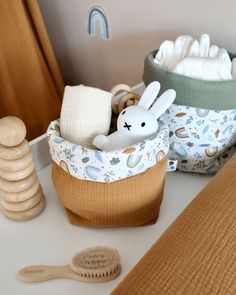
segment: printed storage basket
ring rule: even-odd
[[[154,80],[158,80],[161,84],[161,93],[170,88],[175,89],[177,94],[174,104],[168,109],[162,118],[168,123],[170,130],[169,136],[170,140],[169,159],[178,160],[178,170],[203,173],[215,173],[235,151],[236,135],[236,80],[220,81],[205,81],[184,76],[166,71],[152,60],[158,51],[153,51],[145,59],[143,79],[146,86]],[[231,59],[236,56],[230,54]]]
[[[53,161],[52,168],[52,179],[62,205],[66,210],[70,223],[75,224],[92,227],[133,226],[155,223],[158,216],[163,195],[163,191],[166,172],[167,156],[169,146],[168,137],[169,132],[168,125],[162,122],[156,135],[144,141],[125,149],[109,152],[99,151],[86,148],[82,146],[73,144],[63,139],[60,135],[60,122],[57,120],[50,123],[47,133],[50,149],[50,153]]]

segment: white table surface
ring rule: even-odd
[[[155,225],[141,227],[106,229],[91,229],[70,225],[64,211],[60,206],[50,178],[51,166],[47,166],[38,172],[39,178],[44,190],[47,200],[47,204],[43,213],[34,219],[25,222],[19,223],[7,219],[0,214],[0,295],[63,295],[67,294],[72,295],[104,295],[109,294],[115,287],[127,274],[138,261],[197,194],[210,180],[210,176],[172,172],[167,174],[164,197],[158,221]],[[17,271],[23,267],[35,264],[62,265],[67,264],[72,256],[79,251],[85,248],[99,245],[105,245],[116,248],[119,252],[122,260],[122,273],[118,278],[110,282],[97,284],[91,284],[65,279],[60,279],[44,282],[31,284],[23,283],[17,280],[16,275]]]

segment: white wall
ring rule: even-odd
[[[109,89],[117,83],[127,83],[131,85],[138,83],[142,79],[143,63],[146,54],[150,51],[157,48],[164,39],[175,39],[178,35],[189,34],[198,37],[205,32],[210,34],[212,43],[223,46],[229,51],[236,52],[236,34],[235,30],[236,20],[236,0],[200,0],[196,1],[190,0],[148,0],[144,1],[138,0],[99,0],[95,2],[90,0],[39,0],[40,6],[65,82],[70,85],[82,83],[93,86]],[[87,25],[86,21],[88,10],[94,3],[103,6],[108,15],[111,27],[112,40],[102,40],[97,35],[94,39],[86,33]]]

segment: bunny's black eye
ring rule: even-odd
[[[125,111],[123,111],[122,114],[123,115],[127,112]]]
[[[144,127],[145,126],[145,122],[142,122],[141,125],[141,127]]]

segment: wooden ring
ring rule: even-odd
[[[31,219],[35,217],[41,213],[45,207],[45,198],[43,194],[42,192],[42,196],[40,202],[33,207],[27,210],[19,212],[14,212],[4,209],[0,201],[1,207],[1,209],[3,213],[7,218],[17,221],[23,221]]]
[[[34,164],[32,161],[25,169],[19,171],[11,172],[0,170],[0,178],[1,176],[4,180],[13,181],[18,181],[27,178],[34,170],[35,169]]]
[[[34,195],[36,194],[36,193],[39,189],[40,185],[38,180],[36,180],[34,184],[28,189],[21,192],[15,193],[6,192],[2,190],[0,190],[0,199],[1,197],[4,201],[13,203],[18,202],[22,202],[30,198]]]
[[[2,201],[2,205],[6,210],[14,212],[19,212],[27,210],[37,205],[40,201],[43,193],[41,188],[39,188],[37,192],[30,198],[24,201],[15,203],[7,202],[3,200]]]
[[[134,105],[134,101],[130,100],[129,99],[126,103],[126,107],[129,107]]]
[[[14,160],[9,160],[1,159],[0,157],[0,169],[7,172],[14,172],[22,170],[29,166],[32,161],[33,161],[32,157],[32,153],[30,152],[29,152],[21,158]]]
[[[115,103],[114,98],[119,92],[132,92],[132,91],[131,87],[125,84],[118,84],[111,89],[112,97],[112,109],[113,113],[117,114],[118,115],[119,113],[117,108],[117,104]]]
[[[116,114],[118,114],[118,105],[117,104],[113,104],[112,107],[112,112]]]
[[[125,84],[118,84],[111,89],[112,97],[112,98],[116,95],[118,94],[116,93],[123,91],[128,92],[132,92],[132,91],[131,87]]]
[[[18,181],[8,181],[1,178],[0,179],[0,189],[6,192],[9,192],[16,193],[24,191],[30,188],[35,182],[37,178],[36,179],[36,175],[35,170],[33,173],[26,178]]]
[[[131,100],[132,101],[133,101],[132,105],[134,105],[135,100],[139,100],[140,98],[140,97],[137,93],[131,92],[132,93],[128,93],[121,97],[121,98],[118,104],[118,113],[122,112],[123,109],[127,107],[125,106],[127,102]]]
[[[29,144],[27,140],[24,140],[22,143],[14,147],[8,147],[1,145],[0,146],[0,158],[6,160],[16,160],[21,158],[27,154],[29,152],[30,148]]]

